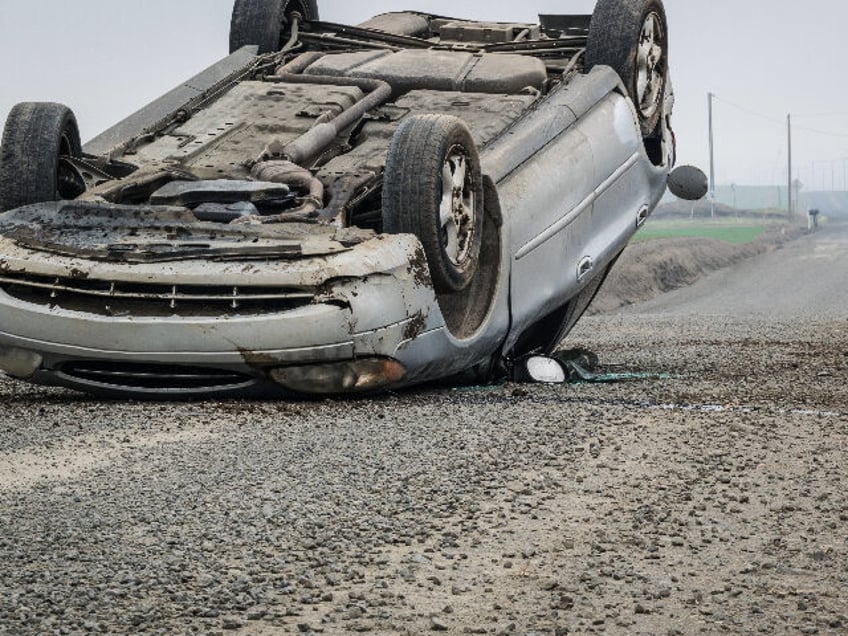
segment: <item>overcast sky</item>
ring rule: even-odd
[[[715,92],[716,172],[719,184],[783,184],[786,180],[786,115],[792,112],[795,123],[794,148],[796,175],[808,186],[844,189],[848,175],[848,83],[845,79],[844,29],[848,21],[848,3],[844,0],[811,0],[801,3],[784,0],[666,0],[671,40],[671,65],[677,97],[675,120],[680,160],[708,169],[707,92]],[[220,58],[227,52],[231,0],[0,0],[0,122],[15,102],[38,100],[62,101],[75,109],[85,141]],[[385,10],[414,9],[459,17],[506,20],[534,21],[537,13],[590,13],[594,0],[401,0],[318,0],[324,20],[355,23]]]

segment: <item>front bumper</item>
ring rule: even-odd
[[[225,316],[181,316],[105,315],[19,298],[0,289],[0,354],[0,368],[14,376],[39,383],[59,385],[90,392],[153,397],[248,393],[280,386],[280,378],[289,378],[287,386],[303,393],[310,387],[296,369],[311,366],[339,372],[339,393],[378,387],[368,379],[379,364],[353,369],[364,373],[351,383],[350,367],[334,366],[357,360],[392,360],[405,345],[423,333],[436,333],[445,328],[430,282],[411,270],[410,263],[420,261],[420,243],[411,236],[392,236],[361,245],[343,254],[285,262],[219,263],[179,263],[136,265],[93,263],[57,256],[0,260],[0,270],[47,276],[101,277],[108,279],[187,281],[196,286],[203,278],[223,284],[275,284],[314,289],[313,302],[287,311],[234,312]],[[386,385],[400,385],[408,378],[399,366],[386,367]],[[316,393],[335,392],[323,387],[316,383]]]

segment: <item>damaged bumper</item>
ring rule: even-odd
[[[241,393],[274,389],[320,394],[366,391],[397,385],[409,379],[404,354],[405,346],[421,334],[438,335],[445,327],[428,276],[413,265],[424,262],[420,244],[413,236],[377,237],[340,253],[286,260],[186,261],[153,264],[97,262],[58,255],[49,257],[2,240],[0,266],[0,370],[16,377],[93,392],[146,396],[175,396]]]

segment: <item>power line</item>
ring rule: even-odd
[[[785,121],[740,105],[720,97],[714,95],[714,98],[719,101],[746,113],[753,116],[763,119],[780,126],[784,127]]]
[[[768,121],[783,128],[785,125],[785,120],[780,119],[737,104],[729,100],[714,95],[714,99],[748,114]],[[793,129],[815,134],[832,137],[839,137],[848,138],[848,133],[841,132],[827,131],[815,128],[794,124]],[[824,114],[809,114],[795,115],[793,112],[793,117],[837,116],[840,113]]]
[[[827,136],[834,137],[843,137],[848,138],[848,133],[838,133],[830,131],[825,131],[807,127],[803,126],[795,125],[794,128],[798,130],[802,130],[806,132]]]
[[[839,112],[817,113],[805,113],[794,115],[800,117],[808,118],[819,117],[841,117],[848,116],[848,111],[844,112]]]

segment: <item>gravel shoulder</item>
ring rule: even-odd
[[[658,373],[663,378],[606,385],[468,387],[454,390],[423,389],[358,401],[149,404],[98,401],[60,390],[30,387],[0,379],[0,634],[309,634],[660,634],[844,634],[848,628],[848,461],[848,323],[848,311],[834,310],[806,316],[694,312],[680,299],[677,312],[630,309],[583,319],[568,344],[596,350],[607,370]],[[799,265],[821,250],[815,241],[793,255]]]

